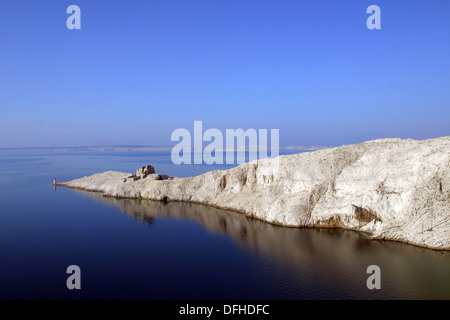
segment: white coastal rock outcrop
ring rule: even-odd
[[[283,156],[273,159],[256,160],[225,171],[216,170],[195,177],[185,178],[174,178],[153,173],[140,180],[127,179],[131,174],[110,171],[60,184],[68,187],[101,192],[106,196],[125,198],[139,198],[163,201],[183,201],[201,203],[235,211],[272,223],[290,227],[339,227],[365,232],[375,239],[395,240],[435,249],[450,250],[450,136],[427,140],[383,139],[312,152]]]

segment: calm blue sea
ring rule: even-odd
[[[172,165],[169,152],[93,152],[25,153],[1,152],[0,157],[0,299],[418,299],[450,299],[450,256],[448,252],[440,252],[392,242],[372,241],[362,234],[341,230],[284,228],[249,219],[240,214],[199,205],[104,198],[98,194],[51,186],[53,177],[65,181],[108,170],[135,172],[141,165],[152,164],[159,173],[185,177],[216,169],[224,169],[228,166]],[[81,290],[69,290],[66,286],[68,265],[78,265],[81,270]],[[368,265],[378,265],[381,270],[381,290],[369,290],[366,286]]]

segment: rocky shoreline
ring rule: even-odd
[[[290,227],[335,227],[365,232],[373,239],[393,240],[433,249],[450,251],[450,136],[427,140],[380,139],[359,144],[248,162],[228,170],[218,170],[188,178],[178,178],[156,173],[152,166],[141,167],[135,174],[112,171],[96,174],[56,185],[91,191],[101,192],[104,196],[155,200],[164,202],[175,201],[199,203],[234,211],[274,224]]]

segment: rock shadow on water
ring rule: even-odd
[[[208,231],[215,234],[225,234],[232,238],[236,244],[257,254],[265,257],[301,275],[302,279],[319,280],[329,284],[338,291],[354,287],[356,292],[366,292],[365,282],[367,278],[366,270],[369,265],[378,265],[383,271],[383,293],[372,293],[373,297],[384,298],[400,297],[405,298],[420,298],[439,297],[450,298],[450,281],[446,275],[450,273],[450,256],[448,252],[431,250],[398,242],[378,240],[371,240],[369,236],[363,233],[336,228],[291,228],[274,225],[248,217],[243,214],[203,205],[184,202],[163,202],[148,200],[122,199],[103,197],[101,193],[73,190],[106,205],[116,207],[126,214],[139,220],[150,226],[154,225],[160,219],[181,219],[191,221],[199,224]],[[399,281],[406,284],[407,292],[398,288]],[[344,297],[350,297],[355,293],[350,291],[344,293]],[[426,288],[427,292],[422,292],[417,288]]]
[[[400,242],[380,240],[374,240],[367,234],[356,231],[338,228],[325,227],[321,228],[297,228],[285,227],[268,223],[239,213],[202,204],[175,201],[165,202],[142,199],[124,199],[109,197],[104,197],[101,193],[86,191],[78,189],[72,189],[73,191],[109,206],[118,208],[127,215],[145,223],[150,226],[156,223],[157,218],[182,219],[198,223],[208,231],[217,234],[226,234],[232,237],[238,244],[269,253],[278,254],[293,258],[304,258],[304,254],[316,255],[332,245],[335,256],[350,252],[357,254],[360,250],[398,249],[413,253],[421,253],[431,255],[441,255],[450,256],[449,252],[426,249]]]

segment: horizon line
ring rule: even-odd
[[[117,152],[136,151],[140,152],[151,151],[171,151],[175,146],[165,146],[143,145],[97,145],[95,146],[61,146],[39,147],[0,147],[0,152],[29,151],[43,151],[66,152],[82,151],[91,152]],[[287,150],[312,151],[335,147],[333,146],[300,145],[299,145],[287,145],[283,146],[278,146],[279,150]],[[242,151],[237,145],[233,151]],[[218,151],[224,151],[231,150],[225,147]],[[245,151],[249,150],[250,146],[245,146]],[[270,146],[265,148],[265,150],[271,150]],[[192,151],[194,148],[191,148]]]

